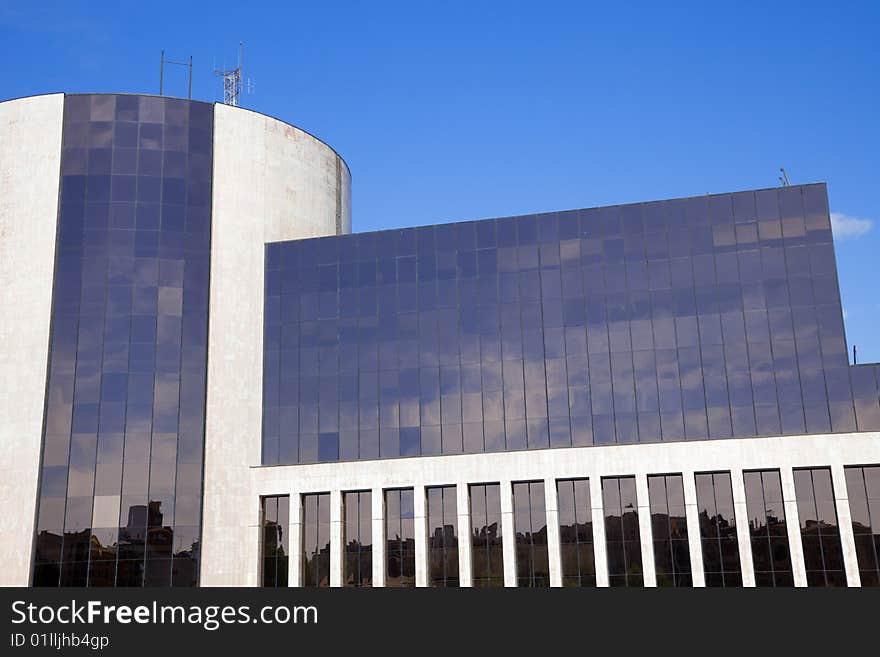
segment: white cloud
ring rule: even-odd
[[[874,223],[872,220],[853,217],[842,213],[831,213],[831,220],[834,236],[838,239],[844,239],[861,237],[870,231],[873,227]]]

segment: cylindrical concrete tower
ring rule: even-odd
[[[227,466],[260,463],[264,255],[266,242],[350,232],[350,177],[346,164],[329,146],[297,128],[258,113],[222,105],[153,96],[60,94],[0,102],[0,379],[0,442],[9,456],[0,465],[0,500],[8,514],[0,552],[11,557],[0,575],[0,585],[196,585],[231,581],[212,556],[240,549],[225,538],[230,523],[256,524],[255,519],[225,517],[205,493],[222,487],[224,505],[244,486],[242,471]],[[203,551],[205,536],[214,544]]]

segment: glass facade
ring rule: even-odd
[[[880,429],[876,366],[849,368],[825,187],[819,184],[629,205],[275,243],[267,245],[265,303],[263,464],[302,463],[577,446]]]
[[[471,521],[472,575],[472,587],[504,587],[503,549],[502,544],[502,524],[500,500],[500,484],[495,484],[473,484],[469,486],[470,517]]]
[[[706,587],[742,587],[742,578],[730,473],[726,472],[696,474],[697,500],[705,581]]]
[[[847,586],[831,472],[829,468],[794,469],[795,488],[808,586]]]
[[[60,203],[51,326],[51,338],[33,584],[37,586],[194,586],[198,581],[206,379],[213,105],[171,98],[121,95],[66,95],[64,103]]]
[[[385,490],[386,579],[385,587],[415,587],[415,544],[414,511],[414,493],[413,488]]]
[[[317,587],[321,588],[330,586],[330,493],[302,494],[302,578],[304,587]]]
[[[592,511],[589,479],[557,480],[557,487],[560,539],[562,585],[566,587],[592,587],[596,586],[593,540]]]
[[[428,549],[428,585],[432,587],[459,587],[459,547],[456,486],[451,486],[427,487],[427,517],[428,527],[427,531]]]
[[[744,479],[755,581],[757,587],[789,587],[794,585],[780,474],[778,470],[744,472]]]
[[[880,586],[880,465],[845,468],[847,486],[858,565],[862,586]]]
[[[343,582],[345,587],[368,587],[372,585],[372,496],[370,491],[343,492],[344,518],[344,545]]]
[[[650,511],[657,586],[664,587],[689,587],[693,585],[692,579],[682,475],[657,475],[648,477]]]
[[[644,585],[635,478],[631,477],[610,477],[602,479],[603,506],[605,517],[606,546],[608,566],[609,587],[640,587]]]
[[[524,587],[550,587],[546,511],[544,491],[544,484],[541,480],[534,482],[513,482],[513,500],[516,553],[516,564],[517,586]]]
[[[261,581],[263,587],[284,587],[288,586],[289,544],[289,496],[271,496],[262,498],[262,519],[261,523],[262,537],[262,556],[263,554]]]

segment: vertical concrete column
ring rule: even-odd
[[[549,478],[544,480],[546,514],[549,573],[551,587],[562,587],[562,579],[558,499],[555,479]]]
[[[341,587],[343,579],[343,534],[342,495],[340,490],[332,490],[330,496],[330,587]]]
[[[846,485],[844,469],[842,465],[838,464],[831,467],[833,488],[843,555],[848,587],[860,587],[861,583],[854,538],[851,514],[848,499],[848,491]]]
[[[459,582],[461,587],[472,587],[472,557],[471,550],[472,542],[468,483],[459,481],[456,486],[456,500],[459,541],[458,545],[459,563]]]
[[[651,523],[649,495],[647,480],[647,475],[642,474],[636,476],[637,505],[639,525],[644,587],[656,587],[656,571],[653,550],[653,541]]]
[[[795,587],[806,587],[807,583],[802,542],[801,538],[799,514],[798,510],[792,468],[781,468],[780,472],[786,527],[793,573],[793,579]]]
[[[597,476],[590,476],[589,480],[591,495],[594,553],[594,559],[596,574],[596,582],[598,587],[609,587],[609,582],[605,528],[605,521],[601,483],[601,478]]]
[[[731,469],[730,473],[734,505],[735,523],[738,541],[743,585],[745,587],[755,587],[755,582],[753,560],[751,548],[750,533],[748,522],[748,514],[745,496],[743,474],[741,469]]]
[[[705,578],[702,554],[701,532],[699,522],[699,509],[696,495],[695,472],[682,472],[689,550],[691,564],[693,587],[705,587]]]
[[[3,567],[0,571],[0,586],[28,586],[31,582],[35,515],[38,501],[44,414],[46,398],[61,159],[64,94],[56,94],[0,102],[0,419],[0,443],[3,455],[0,459],[0,506],[3,510],[3,526],[0,532],[0,551]],[[62,386],[55,394],[57,404],[64,396]]]
[[[499,487],[502,524],[502,535],[504,582],[504,587],[516,587],[516,561],[515,538],[515,526],[513,509],[512,484],[511,480],[502,480]]]
[[[374,587],[385,587],[385,548],[384,505],[384,495],[383,490],[380,486],[379,488],[373,488],[371,492],[372,506],[372,531],[373,547],[372,551],[373,583]]]
[[[290,556],[288,586],[293,587],[302,587],[303,542],[302,529],[302,500],[301,495],[298,491],[290,492],[289,505],[289,548]]]
[[[426,507],[426,493],[424,485],[414,485],[413,489],[414,501],[414,528],[415,550],[415,575],[417,587],[426,587],[428,578],[427,512]]]

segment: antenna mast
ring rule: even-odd
[[[232,106],[239,106],[242,87],[242,60],[243,42],[240,41],[239,45],[238,62],[238,66],[232,69],[226,70],[215,70],[214,73],[222,78],[224,94],[223,103]]]
[[[779,181],[780,181],[782,186],[792,186],[787,173],[783,167],[780,167],[779,171],[780,171],[782,175],[778,177]]]
[[[166,64],[178,65],[183,66],[188,68],[188,94],[187,98],[192,99],[192,56],[190,56],[188,62],[167,60],[164,56],[164,48],[161,52],[160,69],[159,94],[160,96],[164,95],[164,68]]]

